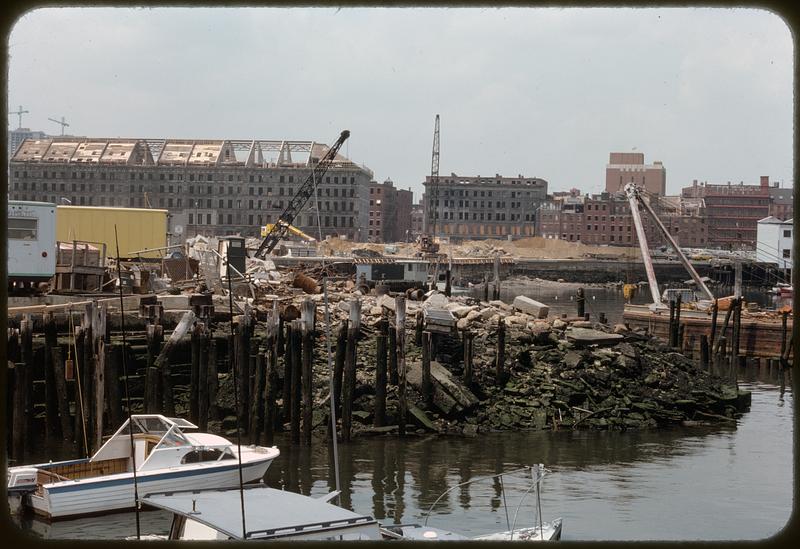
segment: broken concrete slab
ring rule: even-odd
[[[547,318],[549,311],[549,306],[525,296],[516,296],[513,302],[513,307],[518,310],[530,315],[535,318],[540,319]]]
[[[566,339],[580,345],[607,344],[615,344],[623,340],[623,336],[619,334],[607,333],[592,329],[586,328],[576,328],[572,327],[565,331]]]

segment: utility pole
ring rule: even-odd
[[[13,111],[8,113],[10,114],[14,114],[18,115],[19,119],[18,129],[22,129],[22,114],[23,114],[31,112],[27,110],[23,110],[23,108],[20,104],[18,111]]]

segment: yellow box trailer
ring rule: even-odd
[[[167,247],[167,210],[161,209],[128,208],[85,206],[59,206],[57,207],[56,224],[56,237],[58,241],[69,242],[75,240],[105,243],[107,247],[107,256],[116,257],[115,224],[119,241],[119,255],[123,257],[130,256],[134,251]],[[165,251],[160,250],[155,252],[143,253],[141,257],[160,257]]]

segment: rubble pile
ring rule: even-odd
[[[640,331],[631,331],[620,325],[613,327],[576,318],[538,318],[542,311],[522,302],[521,307],[537,313],[532,315],[501,301],[481,302],[466,296],[448,298],[438,292],[429,292],[424,301],[406,300],[406,346],[408,421],[416,424],[418,431],[471,436],[483,431],[575,428],[619,430],[732,421],[749,406],[749,394],[720,378],[699,369],[693,361]],[[372,428],[374,406],[377,323],[383,318],[394,319],[395,298],[387,295],[360,295],[351,281],[329,284],[333,348],[340,323],[347,318],[351,299],[360,298],[362,313],[353,404],[354,434],[374,434],[396,431],[398,415],[397,386],[387,386],[387,427]],[[413,342],[417,312],[445,309],[451,314],[458,328],[448,335],[437,335],[431,366],[434,389],[432,404],[426,405],[421,388],[421,348]],[[303,294],[291,300],[296,308],[304,297],[317,301],[314,376],[314,425],[323,433],[328,420],[328,369],[322,294]],[[495,375],[499,323],[505,323],[505,379],[498,383]],[[473,378],[464,384],[463,332],[473,333]]]

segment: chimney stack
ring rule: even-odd
[[[769,176],[761,176],[760,179],[760,186],[763,188],[769,187]]]

